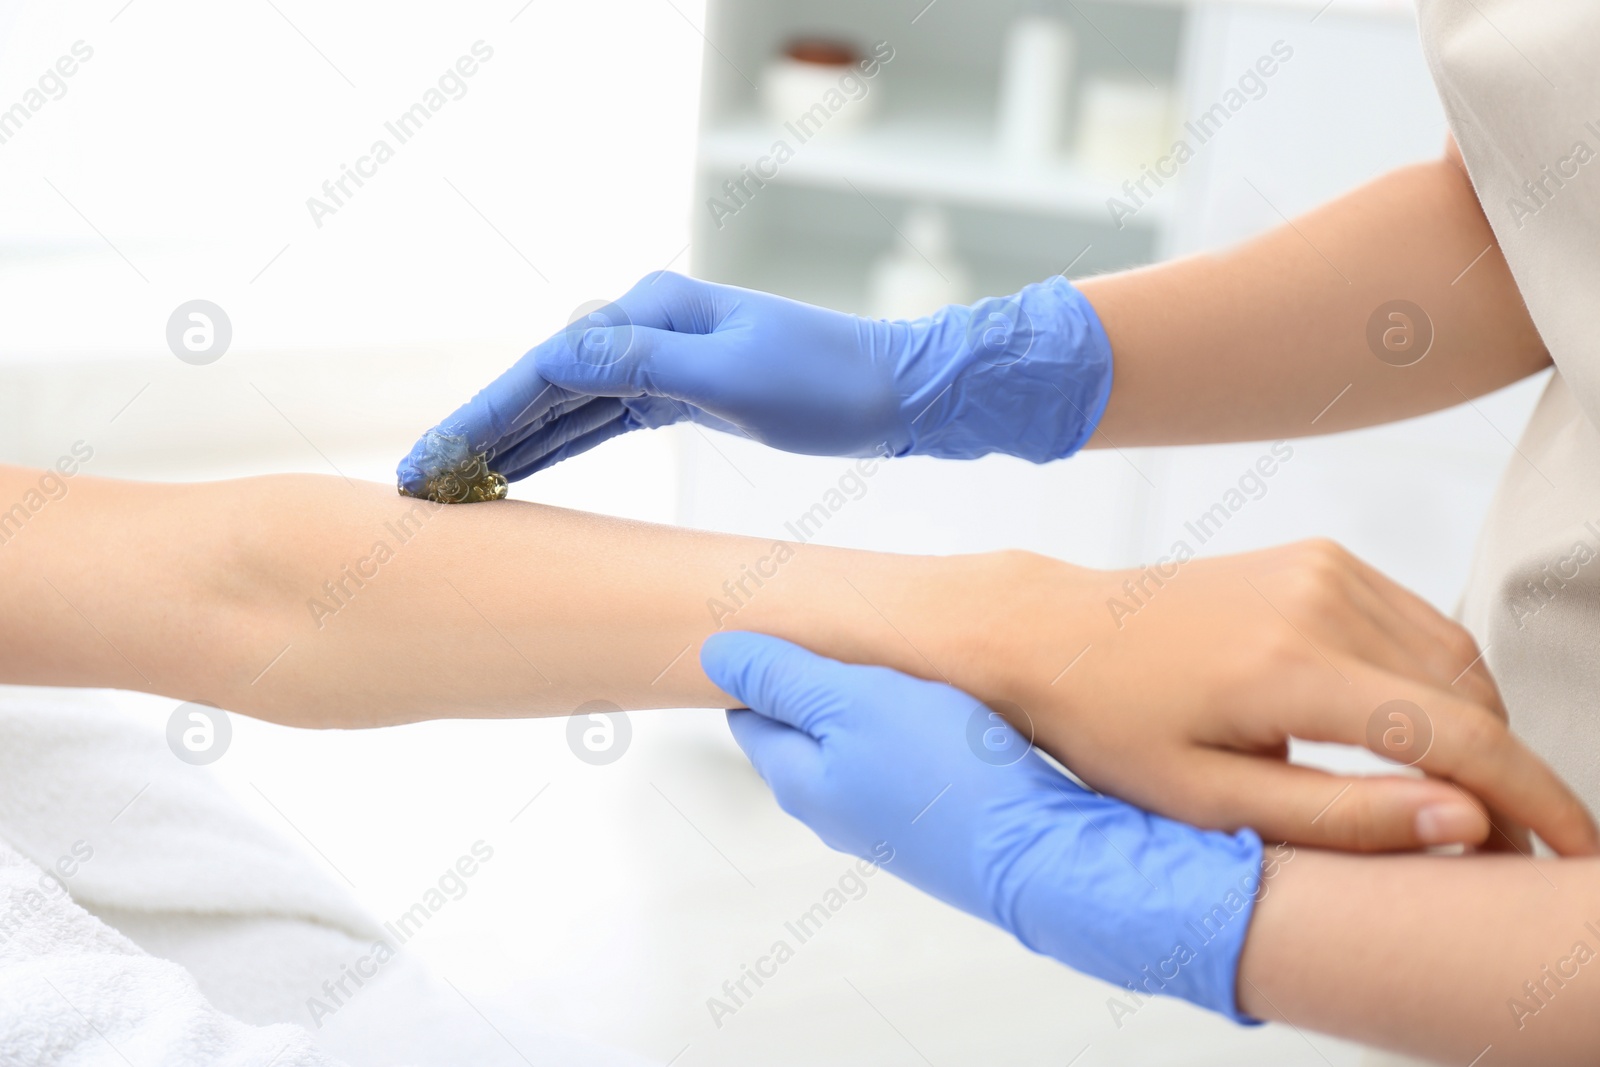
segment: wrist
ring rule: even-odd
[[[964,583],[972,591],[957,620],[963,641],[969,650],[974,682],[982,691],[1026,708],[1036,728],[1043,724],[1039,717],[1044,708],[1061,709],[1072,688],[1058,683],[1096,637],[1104,573],[1026,550],[1011,549],[966,557],[968,574]]]
[[[1091,608],[1098,572],[1027,550],[1010,549],[934,560],[938,592],[925,606],[929,619],[937,621],[937,632],[929,641],[943,649],[950,683],[988,702],[1003,701],[1025,711],[1030,721],[1013,723],[1026,734],[1043,726],[1042,712],[1045,707],[1060,708],[1064,694],[1054,684],[1086,645],[1097,618]]]
[[[1276,1019],[1279,1013],[1269,998],[1283,1000],[1283,977],[1297,972],[1307,948],[1300,936],[1305,924],[1325,921],[1332,902],[1318,898],[1317,888],[1326,880],[1330,866],[1357,871],[1348,858],[1310,849],[1297,850],[1288,844],[1277,844],[1264,849],[1263,880],[1240,953],[1237,984],[1237,999],[1240,1010],[1259,1019]],[[1368,857],[1359,857],[1358,862],[1372,863]]]
[[[919,389],[907,399],[911,452],[950,458],[969,458],[997,451],[1040,463],[1070,456],[1087,444],[1105,411],[1112,385],[1112,355],[1109,339],[1093,306],[1069,281],[1059,276],[1028,286],[1013,295],[945,308],[930,318],[904,325],[909,332],[902,368],[922,365]]]
[[[802,544],[785,546],[794,555],[772,587],[777,593],[752,598],[736,621],[718,628],[755,630],[792,641],[828,658],[859,664],[883,666],[932,681],[946,681],[960,687],[974,677],[973,633],[966,614],[982,591],[983,571],[971,562],[979,557],[923,557]]]
[[[741,628],[759,629],[792,640],[830,658],[885,666],[929,680],[945,682],[982,700],[1022,703],[1035,673],[1050,679],[1044,636],[1033,632],[1050,616],[1039,614],[1040,584],[1057,588],[1079,569],[1030,552],[1012,550],[942,557],[900,555],[800,545],[789,596],[772,598],[753,611],[750,626],[741,618]]]

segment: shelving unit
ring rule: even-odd
[[[836,191],[918,199],[978,209],[1023,211],[1046,217],[1089,218],[1104,214],[1109,182],[1085,172],[1067,160],[1035,168],[1010,168],[994,156],[991,126],[977,117],[912,116],[879,123],[862,132],[827,136],[809,144],[782,170],[780,180]],[[770,151],[775,134],[771,122],[750,117],[707,130],[700,141],[700,166],[713,180],[718,173],[737,173],[742,166]],[[1153,204],[1129,223],[1138,226],[1157,226],[1169,210],[1166,204]]]
[[[1075,274],[1143,262],[1157,255],[1168,207],[1153,208],[1119,231],[1110,225],[1104,203],[1110,183],[1069,160],[1024,168],[1008,164],[995,149],[994,126],[1000,57],[1012,10],[956,0],[942,0],[920,14],[900,0],[726,3],[710,0],[694,225],[694,269],[703,276],[766,288],[849,310],[865,310],[865,278],[873,260],[889,248],[909,207],[920,203],[942,207],[978,287],[1006,292],[1072,264]],[[834,36],[867,47],[886,41],[895,54],[867,85],[874,113],[856,131],[828,130],[801,145],[761,104],[760,86],[766,63],[789,38],[806,35]],[[1183,28],[1181,8],[1077,0],[1062,6],[1064,17],[1078,22],[1078,80],[1135,63],[1157,81],[1175,80]],[[770,151],[778,137],[790,142],[795,154],[733,217],[715,218],[707,200],[723,197],[723,183]],[[1096,27],[1133,43],[1127,55],[1085,46],[1098,38]]]
[[[693,231],[693,267],[700,276],[764,288],[847,310],[866,310],[865,281],[871,263],[897,240],[899,223],[913,204],[933,204],[945,210],[960,251],[982,292],[1004,292],[1063,269],[1073,277],[1144,263],[1194,246],[1191,204],[1205,193],[1202,167],[1117,226],[1106,203],[1136,173],[1094,173],[1068,155],[1048,165],[1016,166],[996,150],[997,87],[1006,30],[1022,4],[940,0],[926,7],[903,0],[709,0]],[[1408,18],[1404,0],[1337,0],[1331,17],[1320,0],[1273,0],[1245,4],[1192,0],[1056,0],[1055,12],[1075,34],[1074,100],[1092,77],[1141,80],[1169,90],[1175,122],[1194,113],[1193,101],[1214,102],[1230,75],[1210,58],[1220,25],[1236,8],[1295,13],[1297,20],[1367,16]],[[770,58],[792,37],[819,35],[851,41],[864,48],[887,41],[895,55],[868,84],[874,113],[856,131],[827,131],[801,144],[761,107],[763,74]],[[723,185],[770,153],[781,137],[794,155],[743,204],[728,199]],[[713,200],[737,207],[736,215],[718,217]]]

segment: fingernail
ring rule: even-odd
[[[1474,807],[1461,804],[1440,804],[1421,808],[1415,816],[1415,829],[1417,837],[1423,844],[1432,845],[1467,843],[1475,841],[1482,828],[1482,816]]]

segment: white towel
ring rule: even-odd
[[[635,1067],[644,1061],[544,1029],[515,1006],[472,997],[436,979],[404,949],[328,1016],[312,1018],[307,1001],[384,936],[381,926],[294,844],[256,824],[205,771],[175,760],[162,736],[131,723],[103,693],[0,686],[0,843],[0,913],[0,1064],[42,1064],[139,1064],[352,1064],[361,1067],[562,1064]],[[7,919],[18,906],[16,930],[7,939]]]
[[[0,845],[0,956],[0,1064],[13,1065],[98,1064],[229,1065],[320,1067],[336,1062],[319,1051],[304,1031],[289,1025],[257,1027],[234,1020],[211,1007],[181,966],[149,955],[73,902],[50,876],[7,846]]]
[[[252,820],[206,770],[178,762],[161,736],[130,721],[106,694],[93,691],[0,686],[0,836],[42,867],[51,867],[80,841],[94,856],[66,881],[73,897],[87,908],[209,915],[274,915],[322,922],[369,941],[380,929],[342,888],[296,846]]]

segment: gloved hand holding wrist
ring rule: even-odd
[[[870,319],[664,272],[646,277],[620,300],[589,314],[534,349],[437,428],[460,438],[513,481],[629,430],[689,420],[793,452],[822,455],[917,454],[966,459],[998,451],[1039,462],[1070,456],[1088,441],[1104,410],[1111,389],[1111,351],[1106,335],[1090,303],[1062,276],[1028,286],[1015,295],[947,308],[914,322]],[[402,485],[414,491],[422,484],[417,449],[399,466]]]
[[[1239,958],[1263,876],[1263,848],[1255,833],[1202,831],[1081,788],[1049,764],[995,713],[961,691],[880,668],[841,664],[771,636],[735,632],[712,635],[703,647],[702,663],[712,682],[752,709],[728,712],[734,736],[785,810],[810,826],[832,848],[883,861],[886,870],[946,902],[1006,930],[1034,950],[1129,990],[1128,1005],[1152,994],[1177,996],[1245,1023],[1234,994]]]

